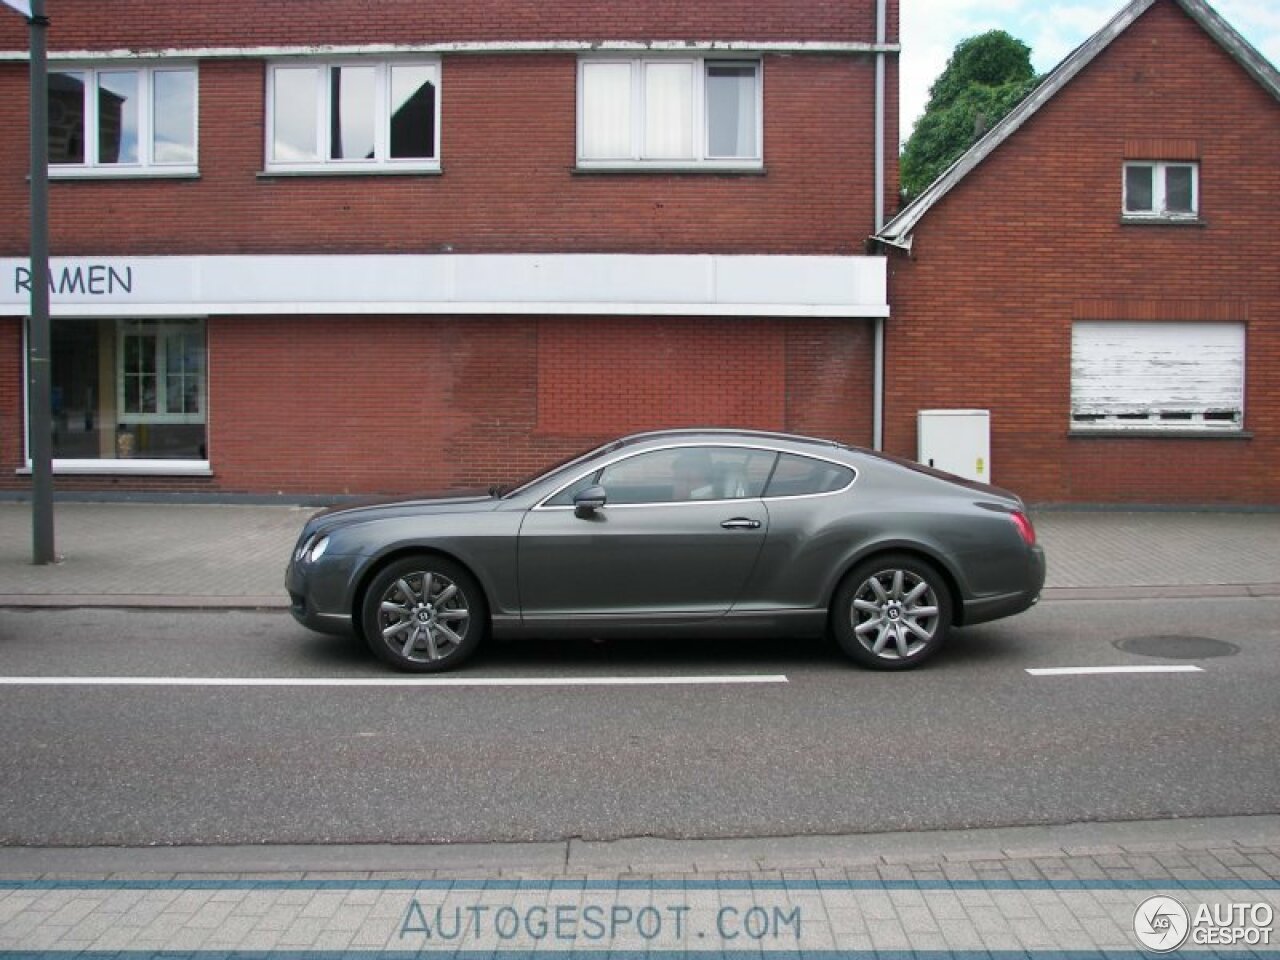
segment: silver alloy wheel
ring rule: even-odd
[[[887,660],[904,660],[916,656],[934,640],[940,621],[940,607],[937,595],[930,583],[913,571],[901,569],[889,569],[875,573],[862,582],[855,593],[850,610],[850,619],[854,634],[861,646],[874,656]]]
[[[379,631],[384,642],[406,660],[422,663],[443,660],[455,652],[462,644],[467,632],[471,614],[466,596],[456,582],[438,572],[420,571],[405,574],[392,582],[381,595],[377,621]]]

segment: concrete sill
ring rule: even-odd
[[[1139,217],[1122,215],[1119,222],[1123,226],[1164,227],[1204,228],[1209,225],[1207,221],[1198,217]]]
[[[1133,438],[1171,440],[1252,440],[1254,435],[1249,431],[1219,430],[1167,430],[1149,428],[1117,429],[1072,429],[1067,432],[1068,439],[1114,439]]]

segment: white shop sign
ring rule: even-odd
[[[53,258],[49,275],[53,315],[84,316],[158,316],[226,314],[562,314],[887,317],[885,258],[880,257],[660,255],[440,255],[223,256],[110,258]],[[27,315],[32,280],[27,260],[0,258],[0,315]]]

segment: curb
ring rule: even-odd
[[[496,870],[562,875],[596,871],[701,873],[721,871],[935,863],[982,860],[1011,860],[1232,848],[1273,848],[1280,844],[1280,815],[1257,815],[1103,823],[1082,823],[943,831],[705,839],[638,837],[607,840],[570,839],[528,843],[241,845],[150,847],[38,847],[0,846],[0,876],[62,874],[164,874],[168,875],[291,874],[300,879],[306,874],[394,871],[490,872]]]

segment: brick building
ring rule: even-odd
[[[974,407],[990,411],[990,477],[1035,501],[1198,503],[1277,503],[1280,499],[1280,230],[1280,77],[1272,66],[1201,0],[1135,0],[1053,71],[1032,95],[879,233],[880,248],[889,252],[892,319],[888,322],[883,434],[888,451],[916,457],[918,410]]]
[[[54,451],[58,489],[273,493],[402,492],[508,479],[616,433],[649,428],[708,423],[803,431],[868,445],[873,439],[877,328],[887,314],[885,258],[864,248],[896,194],[898,0],[713,0],[704,4],[508,3],[237,0],[210,4],[60,0],[50,12],[50,100]],[[0,236],[0,490],[27,486],[23,388],[28,287],[26,30],[18,16],[0,22]]]

